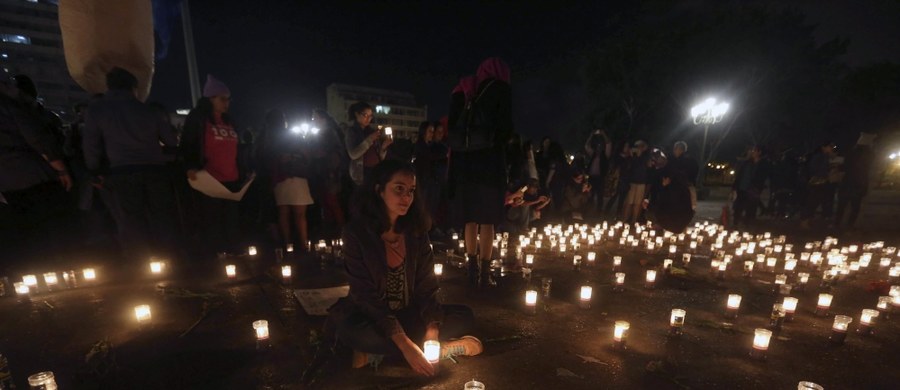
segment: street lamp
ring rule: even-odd
[[[705,176],[706,158],[706,149],[708,134],[708,130],[710,125],[720,122],[730,107],[730,104],[726,102],[719,102],[714,98],[707,98],[707,99],[691,108],[691,115],[695,125],[704,125],[704,136],[701,150],[700,177],[698,188],[702,188]]]

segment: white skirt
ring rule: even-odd
[[[294,205],[309,205],[315,203],[311,195],[307,179],[303,178],[292,177],[278,183],[274,188],[274,194],[277,206]]]

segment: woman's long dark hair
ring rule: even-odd
[[[366,176],[364,185],[355,204],[354,216],[378,233],[386,232],[390,227],[390,222],[385,203],[380,194],[386,187],[395,174],[400,173],[416,176],[415,167],[411,164],[396,160],[385,160],[378,164],[373,170],[371,175]],[[431,222],[428,214],[424,211],[423,202],[421,195],[422,187],[417,186],[412,204],[406,214],[398,217],[394,227],[394,231],[401,234],[410,233],[416,236],[420,236],[427,233],[430,229]]]
[[[186,123],[191,122],[204,123],[207,121],[212,121],[214,116],[213,111],[213,107],[210,98],[206,97],[201,97],[193,109],[189,113],[185,121]],[[233,125],[230,116],[226,113],[222,113],[221,120],[226,124]]]

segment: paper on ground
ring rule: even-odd
[[[300,289],[294,290],[294,294],[308,315],[328,315],[327,310],[339,299],[348,295],[349,291],[349,285],[319,289]]]
[[[239,192],[232,192],[213,177],[205,170],[199,170],[196,174],[196,180],[188,180],[191,187],[200,192],[208,196],[215,198],[237,201],[240,201],[255,178],[255,174],[250,176]]]

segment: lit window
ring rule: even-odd
[[[0,41],[4,42],[22,44],[31,45],[31,40],[27,37],[22,35],[10,34],[0,34]]]
[[[388,106],[377,105],[376,108],[376,113],[381,114],[390,114],[391,108]]]

